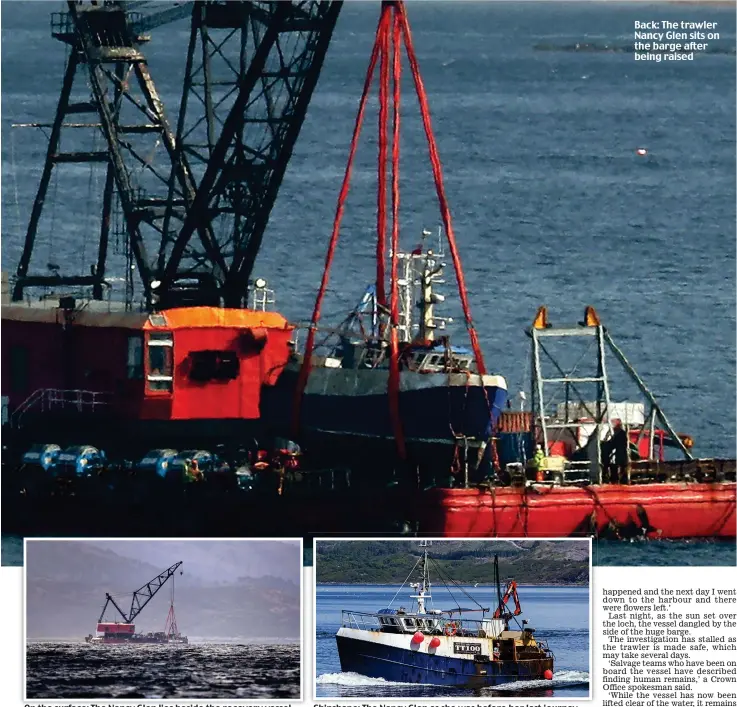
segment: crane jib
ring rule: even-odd
[[[127,614],[123,611],[110,594],[106,594],[106,600],[99,618],[98,623],[102,622],[108,604],[112,604],[122,617],[126,623],[132,623],[147,604],[173,575],[183,562],[179,561],[135,591],[133,593],[130,609]]]
[[[124,281],[125,308],[155,310],[191,304],[240,308],[246,305],[250,277],[277,195],[318,79],[342,3],[337,0],[278,2],[212,2],[202,0],[167,5],[157,2],[67,3],[67,11],[52,13],[52,36],[72,48],[51,131],[45,162],[29,220],[12,294],[13,301],[23,300],[26,290],[78,285],[95,300],[119,299],[115,283]],[[49,231],[49,191],[58,185],[67,190],[61,198],[102,205],[98,213],[90,213],[93,224],[90,247],[97,251],[94,265],[71,260],[60,268],[48,265],[37,235]],[[148,32],[169,23],[190,18],[190,42],[181,44],[184,73],[178,112],[174,107],[170,121],[148,66],[146,44],[153,39]],[[91,174],[87,197],[69,189],[56,167],[70,162],[84,164]],[[109,272],[113,244],[124,251],[126,263]],[[103,135],[105,149],[89,152],[89,143]],[[95,114],[94,120],[75,118],[76,113]]]

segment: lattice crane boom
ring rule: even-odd
[[[145,607],[170,578],[174,575],[176,571],[184,562],[179,561],[135,591],[133,592],[130,608],[128,612],[123,611],[110,594],[106,594],[106,601],[103,607],[98,623],[102,622],[106,609],[110,602],[122,617],[126,623],[132,623]]]
[[[129,14],[134,11],[141,14],[132,20],[131,25],[136,32],[141,33],[146,32],[169,23],[185,18],[191,15],[194,2],[180,2],[172,3],[167,9],[161,10],[161,2],[153,2],[143,1],[141,2],[126,2],[122,3]],[[156,8],[156,11],[149,13],[145,11],[151,8]]]
[[[150,309],[197,304],[245,306],[249,279],[276,196],[311,99],[342,3],[328,0],[256,1],[219,2],[199,0],[164,6],[148,2],[68,3],[68,12],[52,14],[52,35],[70,46],[69,58],[43,170],[13,288],[13,300],[22,299],[26,288],[91,287],[93,299],[102,299],[109,286],[109,242],[114,235],[125,242],[124,264],[125,300],[130,308],[134,298],[134,272],[142,285],[145,305]],[[72,183],[59,177],[59,165],[84,162],[105,172],[103,192],[84,201],[86,210],[99,208],[99,244],[94,262],[68,262],[49,273],[38,267],[42,256],[33,256],[40,221],[53,175],[66,187]],[[169,126],[142,47],[149,37],[143,32],[190,15],[192,36],[187,49],[184,86],[175,132]],[[71,150],[61,151],[70,141],[76,146]],[[101,139],[105,149],[91,147]]]
[[[341,7],[341,2],[311,0],[295,2],[195,2],[177,139],[177,143],[195,167],[201,169],[196,197],[180,230],[168,246],[164,269],[159,274],[164,298],[178,276],[208,269],[213,257],[193,252],[191,237],[202,223],[224,223],[217,234],[218,250],[226,264],[215,274],[223,303],[234,308],[245,305],[249,280],[275,200],[307,111]],[[188,105],[205,106],[192,120]]]

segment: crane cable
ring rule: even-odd
[[[331,236],[320,286],[316,299],[296,388],[293,408],[292,427],[295,436],[299,429],[301,405],[310,371],[316,330],[333,260],[350,183],[354,158],[365,112],[366,103],[377,61],[380,57],[379,120],[379,157],[377,213],[377,303],[385,305],[384,271],[386,244],[385,216],[386,210],[386,168],[387,154],[386,127],[388,107],[390,33],[393,41],[392,66],[393,91],[392,194],[391,272],[389,402],[391,419],[399,456],[406,459],[406,450],[399,411],[398,310],[397,256],[399,248],[398,218],[399,198],[399,105],[401,64],[399,46],[403,38],[417,94],[443,223],[455,271],[465,321],[479,374],[487,372],[471,316],[464,276],[455,240],[436,143],[433,134],[426,92],[421,78],[404,5],[401,0],[384,0],[353,132],[348,159],[340,192]]]
[[[322,304],[327,287],[330,269],[334,256],[350,184],[353,162],[362,125],[368,96],[381,45],[380,40],[386,24],[388,16],[383,7],[377,30],[377,35],[367,72],[356,118],[347,162],[337,204],[333,227],[321,280],[306,341],[304,355],[295,392],[292,421],[292,428],[295,436],[299,429],[302,398],[310,371],[316,330],[320,317]]]

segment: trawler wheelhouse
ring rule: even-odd
[[[401,609],[396,610],[392,609],[383,609],[378,611],[375,615],[378,619],[380,630],[389,633],[413,633],[419,629],[427,633],[442,632],[442,624],[440,618],[429,618],[426,616],[420,616],[416,614],[407,614]],[[441,611],[435,611],[431,613],[441,614]],[[346,612],[343,612],[345,626],[345,616]]]
[[[476,372],[474,358],[469,350],[459,347],[451,347],[449,337],[443,337],[435,341],[419,343],[405,343],[399,361],[400,370],[422,373]],[[315,358],[328,368],[374,369],[388,365],[388,345],[386,341],[368,340],[357,340],[343,336],[338,346],[324,359]]]

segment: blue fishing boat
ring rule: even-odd
[[[535,637],[535,630],[522,621],[517,630],[510,628],[510,622],[522,613],[515,582],[511,580],[502,596],[496,555],[494,561],[498,603],[495,609],[480,606],[468,593],[455,583],[450,584],[474,603],[475,608],[433,609],[429,571],[428,541],[424,541],[422,554],[415,567],[419,572],[418,581],[408,585],[417,592],[409,597],[414,601],[410,609],[388,607],[373,613],[342,611],[342,624],[336,636],[341,670],[394,682],[477,688],[529,680],[549,680],[553,679],[554,655],[545,642]],[[467,617],[473,612],[481,613],[481,619]],[[507,608],[510,597],[514,602],[514,611]]]

